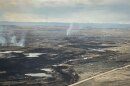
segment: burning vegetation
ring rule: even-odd
[[[72,24],[68,25],[70,26],[51,27],[35,26],[31,27],[9,26],[1,26],[7,29],[2,29],[1,33],[0,34],[0,45],[1,43],[0,50],[0,85],[3,86],[8,86],[6,85],[13,86],[66,86],[74,83],[80,80],[94,76],[96,74],[104,72],[112,69],[118,67],[123,66],[130,63],[129,62],[130,58],[129,57],[130,55],[128,51],[129,51],[129,47],[125,47],[127,51],[128,52],[121,52],[117,49],[123,49],[122,45],[126,45],[128,46],[130,42],[130,40],[129,36],[127,37],[122,34],[120,36],[112,33],[105,36],[106,35],[100,33],[102,30],[98,32],[94,29],[90,30],[91,29],[82,29],[77,27]],[[11,33],[8,28],[12,28],[12,29]],[[73,30],[76,28],[78,30]],[[91,34],[93,33],[94,35]]]

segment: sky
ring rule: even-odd
[[[68,22],[73,23],[71,22],[84,23],[115,23],[126,24],[130,24],[130,0],[0,0],[0,21],[19,22]]]

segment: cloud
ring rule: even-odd
[[[126,23],[130,22],[130,9],[129,11],[130,5],[130,0],[0,0],[0,20],[7,21],[34,21],[32,22],[44,21],[65,22],[103,22],[103,23],[108,22]]]
[[[94,23],[129,23],[130,18],[128,18],[129,16],[125,14],[121,13],[123,14],[119,14],[106,11],[102,10],[98,11],[100,10],[96,11],[92,11],[88,12],[83,11],[76,13],[76,16],[75,13],[72,13],[68,16],[48,16],[50,17],[46,16],[37,14],[21,13],[7,13],[3,15],[3,19],[5,19],[7,21],[17,21],[26,22],[26,21],[33,22],[31,21],[36,22],[40,22],[38,21],[43,22],[76,22],[87,23],[85,22]]]
[[[37,15],[30,14],[16,13],[7,13],[2,16],[4,20],[5,19],[7,21],[22,21],[20,22],[32,21],[36,22],[41,21],[45,22],[46,20],[46,18],[42,18]]]
[[[38,6],[36,7],[43,6],[57,6],[72,5],[82,4],[89,5],[93,5],[98,4],[103,5],[110,4],[108,5],[113,4],[130,4],[129,2],[130,2],[129,0],[0,0],[0,7],[5,6],[30,6],[28,5],[32,6],[36,6],[34,7]]]

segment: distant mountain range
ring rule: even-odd
[[[116,24],[112,23],[69,23],[55,22],[12,22],[0,21],[0,25],[10,25],[25,26],[68,26],[73,24],[73,26],[80,26],[90,28],[130,28],[130,24],[118,24],[114,23]]]

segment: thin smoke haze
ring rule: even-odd
[[[14,46],[25,47],[25,42],[26,40],[25,41],[26,37],[26,33],[19,33],[22,35],[19,36],[17,35],[13,32],[5,33],[5,32],[1,27],[0,32],[1,30],[0,37],[0,45],[3,46]]]
[[[24,47],[25,43],[25,36],[22,36],[18,42],[16,35],[15,37],[15,35],[11,37],[11,41],[10,42],[14,45],[12,46],[17,46]]]
[[[66,34],[67,36],[71,35],[71,32],[73,28],[73,23],[70,23],[69,28],[67,30]]]

